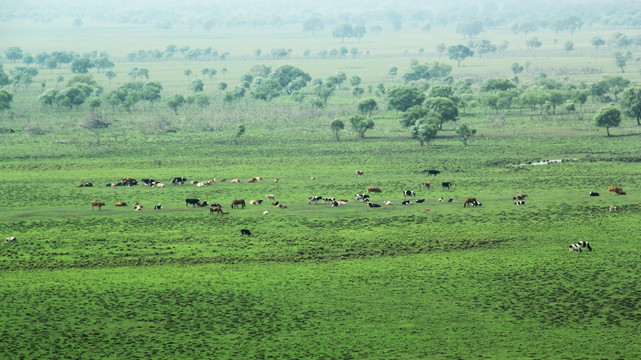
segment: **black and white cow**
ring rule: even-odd
[[[370,202],[367,202],[367,205],[372,208],[376,208],[381,207],[381,205]]]
[[[403,198],[404,200],[406,196],[408,197],[412,196],[410,197],[415,197],[416,195],[414,191],[410,190],[405,190],[403,193]]]
[[[592,249],[589,243],[590,242],[584,241],[580,241],[576,244],[586,249],[589,251],[592,251]]]
[[[187,178],[183,177],[176,177],[172,179],[171,183],[176,185],[178,184],[183,185],[187,180]]]
[[[402,205],[411,205],[413,204],[412,201],[408,200],[406,201],[402,201]]]
[[[322,198],[323,204],[328,204],[328,203],[330,204],[337,200],[336,199],[335,197],[324,197]]]
[[[526,205],[526,202],[524,200],[520,200],[514,203],[516,205]]]
[[[369,194],[356,194],[354,200],[357,201],[361,200],[364,201],[370,198]]]
[[[318,204],[318,201],[322,201],[323,199],[323,197],[321,196],[312,196],[308,197],[308,204],[311,204],[313,202],[317,204]]]
[[[156,184],[156,180],[155,179],[147,178],[143,178],[145,179],[141,179],[142,183],[147,186],[152,186]]]
[[[450,182],[442,182],[442,188],[447,188],[449,190],[452,185],[452,183]]]
[[[16,242],[17,240],[17,238],[15,237],[8,237],[5,239],[5,243]]]
[[[161,210],[162,208],[162,204],[158,204],[154,206],[154,210]]]
[[[592,196],[599,196],[601,195],[597,192],[594,192],[590,191],[589,195]]]

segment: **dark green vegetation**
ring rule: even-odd
[[[638,65],[629,59],[624,72],[594,37],[605,36],[615,51],[618,31],[600,28],[605,17],[586,30],[569,14],[544,27],[523,21],[483,29],[476,20],[458,26],[433,23],[434,38],[406,29],[404,37],[368,28],[323,26],[320,20],[305,22],[306,39],[291,38],[293,52],[266,41],[264,54],[252,43],[191,57],[166,41],[133,39],[121,50],[117,41],[103,43],[111,55],[87,54],[91,62],[77,61],[89,48],[75,41],[55,49],[26,35],[5,49],[0,94],[0,240],[15,235],[17,242],[0,244],[0,358],[546,358],[629,359],[641,357],[640,257],[640,167]],[[455,44],[486,35],[500,45],[507,28],[515,51],[497,56],[490,43],[471,47],[477,55],[458,63],[436,53],[438,43]],[[104,186],[125,177],[157,179],[165,188]],[[186,197],[221,203],[229,215],[210,214],[208,207],[185,206]],[[306,48],[342,48],[361,48],[337,56],[303,55]],[[307,203],[308,196],[332,196],[350,200],[342,207]],[[174,54],[155,61],[144,51],[131,60],[131,50],[157,47]],[[189,43],[193,33],[159,22],[180,43]],[[370,194],[378,209],[353,199],[372,185],[383,191]],[[176,176],[215,183],[205,187],[170,184]],[[424,204],[401,205],[403,190],[414,190]],[[230,209],[233,199],[264,199],[264,204]],[[568,245],[589,240],[593,252],[568,253]],[[408,43],[423,47],[416,58],[402,52]],[[91,30],[91,20],[74,21],[74,31]],[[617,109],[614,122],[597,120],[610,109]],[[483,206],[462,208],[467,197],[476,197]],[[527,193],[525,206],[515,206],[514,195]],[[628,195],[608,193],[608,186],[620,186]],[[35,66],[24,60],[26,53],[49,55],[34,58]],[[193,40],[192,50],[207,47],[202,38]],[[270,206],[269,193],[288,208]],[[90,208],[91,200],[107,203],[101,210]],[[543,44],[524,47],[536,35]],[[573,49],[563,47],[572,32]],[[241,236],[240,229],[250,229],[254,236]],[[428,176],[427,169],[440,170],[439,176]],[[376,32],[382,42],[368,41]],[[145,206],[134,212],[134,200]],[[565,160],[539,165],[539,160]]]

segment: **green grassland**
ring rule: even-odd
[[[221,101],[222,93],[206,80],[205,92],[215,98],[209,108],[185,107],[176,116],[164,103],[137,105],[133,112],[104,109],[114,124],[107,129],[89,130],[78,126],[91,110],[49,110],[38,103],[36,86],[17,92],[11,111],[0,114],[2,127],[19,129],[14,133],[0,133],[0,237],[17,236],[18,242],[0,244],[0,358],[398,358],[463,359],[476,358],[629,359],[641,357],[640,257],[641,145],[635,120],[625,119],[609,138],[591,120],[600,105],[588,102],[581,110],[585,116],[542,117],[520,108],[498,113],[476,108],[463,111],[457,124],[447,123],[430,146],[419,146],[399,124],[400,113],[381,109],[374,117],[376,125],[363,140],[346,130],[338,143],[328,125],[334,118],[354,114],[357,102],[346,88],[337,92],[323,110],[282,97],[267,102],[246,98],[230,104]],[[364,86],[382,83],[389,89],[402,84],[400,78],[419,46],[431,53],[420,62],[450,61],[431,52],[438,43],[459,40],[451,29],[442,33],[401,36],[350,44],[371,52],[353,59],[250,59],[253,48],[291,47],[298,50],[341,47],[338,41],[293,34],[283,46],[267,35],[239,44],[243,34],[223,37],[219,42],[237,58],[215,64],[183,61],[143,63],[116,62],[119,75],[110,86],[104,75],[93,75],[107,91],[129,80],[126,74],[133,66],[149,68],[151,81],[161,81],[167,94],[189,91],[184,69],[227,68],[214,82],[227,81],[233,87],[252,66],[293,64],[321,79],[340,71],[362,77]],[[594,58],[589,38],[607,31],[587,30],[575,33],[578,54],[567,55],[550,44],[532,54],[516,46],[525,40],[506,33],[514,48],[510,54],[468,59],[451,74],[456,78],[511,77],[510,63],[532,61],[532,66],[524,81],[540,70],[560,79],[591,81],[618,72],[605,50]],[[171,33],[171,39],[151,32],[122,46],[102,28],[91,42],[49,43],[33,29],[11,40],[32,51],[105,49],[117,58],[140,48],[163,48],[172,42],[208,47],[209,39],[186,32]],[[104,186],[123,177],[152,178],[167,184],[166,188]],[[372,209],[352,198],[370,186],[380,186],[382,194],[372,194],[372,202],[392,201],[392,205]],[[208,208],[185,206],[185,197],[221,203],[229,215],[210,215]],[[479,130],[466,147],[457,139],[454,130],[462,121]],[[307,197],[319,195],[350,199],[344,207],[307,203]],[[53,88],[57,75],[74,76],[67,68],[52,71],[42,70],[38,80]],[[203,181],[218,179],[208,187],[170,184],[175,175]],[[426,203],[402,207],[402,190],[413,189]],[[232,199],[265,199],[263,204],[230,210]],[[568,253],[568,244],[589,240],[593,252]],[[113,206],[118,201],[143,203],[143,211]],[[466,197],[477,197],[482,207],[463,208]],[[527,193],[526,206],[514,206],[513,195]],[[232,142],[237,124],[245,124],[247,134]],[[288,209],[272,207],[265,195],[272,194]],[[628,195],[608,194],[609,185],[621,186]],[[562,158],[562,162],[532,166],[532,162]],[[391,79],[386,70],[399,65],[399,76]],[[176,132],[158,131],[161,122],[167,122]],[[106,202],[102,210],[90,209],[93,200]],[[428,178],[425,169],[441,169],[440,175]],[[581,73],[587,67],[601,69],[597,74]],[[265,176],[262,182],[248,183],[249,177]],[[441,181],[452,181],[452,189],[441,189]],[[239,235],[243,228],[252,229],[252,237]],[[76,184],[92,182],[95,187],[77,188]],[[625,76],[638,82],[636,69]],[[424,181],[431,181],[432,189],[420,189]],[[607,212],[610,205],[618,206],[619,212]],[[160,202],[164,210],[152,210]]]

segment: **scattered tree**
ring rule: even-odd
[[[621,114],[620,110],[613,106],[606,106],[600,110],[599,114],[595,118],[596,126],[601,127],[606,127],[607,136],[610,137],[611,135],[609,131],[610,127],[618,127],[621,121]]]
[[[166,101],[167,105],[173,110],[177,116],[177,112],[178,108],[179,108],[185,104],[185,98],[180,94],[175,94],[166,99]]]
[[[425,107],[438,115],[439,121],[439,130],[441,130],[444,122],[452,121],[456,121],[459,113],[458,108],[452,100],[447,98],[441,97],[434,98],[428,98],[425,102]]]
[[[438,124],[439,120],[437,115],[433,113],[428,113],[425,117],[417,121],[416,121],[414,125],[410,126],[409,131],[413,138],[420,142],[421,147],[426,143],[428,147],[431,142],[436,136],[439,130]]]
[[[204,84],[202,80],[198,79],[194,79],[191,84],[191,90],[195,92],[195,93],[202,92],[204,88]]]
[[[461,124],[457,129],[455,132],[459,138],[463,143],[464,146],[467,146],[467,140],[471,137],[476,134],[476,129],[474,129],[470,128],[467,124]]]
[[[598,36],[594,36],[591,40],[591,42],[595,49],[595,52],[598,52],[598,48],[603,45],[605,45],[605,40]]]
[[[371,98],[370,98],[363,100],[358,104],[358,108],[359,112],[363,115],[367,115],[371,117],[373,112],[377,110],[378,110],[378,105],[375,99]]]
[[[344,129],[345,125],[342,120],[336,119],[330,124],[330,126],[333,132],[334,131],[336,138],[337,141],[339,141],[339,136],[340,132]]]
[[[534,37],[527,40],[526,43],[527,48],[531,50],[534,57],[534,50],[542,45],[542,42],[536,37]]]
[[[637,120],[637,124],[641,125],[641,87],[633,87],[624,91],[622,95],[620,104],[624,112],[624,114],[628,116]]]
[[[18,60],[23,58],[23,53],[21,48],[19,47],[9,47],[4,51],[6,59],[11,61],[14,63]]]
[[[366,118],[362,115],[354,115],[349,118],[349,120],[353,130],[358,134],[360,138],[364,138],[366,132],[370,129],[374,128],[374,122],[371,118]]]
[[[613,53],[614,61],[616,65],[616,66],[620,68],[622,73],[624,73],[624,68],[627,64],[627,60],[628,61],[632,58],[632,54],[628,51],[623,52],[617,51]]]
[[[448,54],[449,59],[457,61],[457,66],[460,67],[461,61],[465,59],[474,55],[473,51],[465,45],[460,44],[455,46],[451,46],[447,48]]]
[[[425,99],[425,95],[422,91],[415,87],[408,86],[406,87],[400,87],[390,90],[389,93],[388,108],[394,110],[398,110],[404,112],[414,106],[421,105]]]
[[[566,55],[569,55],[569,52],[573,50],[574,50],[574,45],[572,41],[567,41],[564,45],[564,50],[566,51]]]
[[[0,89],[0,111],[2,111],[7,110],[11,108],[11,104],[13,100],[13,93],[10,92],[5,89]]]

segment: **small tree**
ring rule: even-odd
[[[194,93],[202,92],[204,88],[204,84],[202,80],[198,79],[194,79],[191,84],[191,90],[195,92]]]
[[[457,61],[457,66],[460,67],[461,61],[465,59],[474,55],[473,51],[465,45],[460,44],[455,46],[451,46],[447,48],[448,53],[448,57],[452,60]]]
[[[110,70],[104,73],[104,75],[109,79],[109,83],[111,86],[111,80],[117,76],[117,75],[114,71]]]
[[[599,114],[595,118],[596,126],[601,127],[606,127],[607,136],[610,137],[611,135],[608,128],[614,127],[618,127],[621,121],[621,114],[620,110],[613,106],[606,106],[600,110]]]
[[[246,130],[245,126],[241,124],[242,125],[238,125],[235,136],[234,137],[234,143],[236,143],[237,144],[239,139],[245,134]]]
[[[464,146],[468,145],[467,144],[467,140],[471,137],[476,134],[476,129],[472,129],[466,124],[461,124],[457,130],[455,132],[459,138],[463,143]]]
[[[334,131],[336,138],[337,141],[339,141],[339,135],[341,131],[345,128],[345,126],[344,122],[338,119],[335,119],[330,125],[330,126],[333,132]]]
[[[353,88],[352,95],[358,99],[360,99],[364,93],[366,91],[362,88],[357,86]]]
[[[177,111],[179,107],[183,106],[185,102],[185,98],[180,94],[175,94],[167,98],[166,102],[167,104],[175,113],[177,116]]]
[[[601,37],[597,36],[596,36],[591,39],[591,42],[595,49],[595,52],[598,52],[598,48],[603,45],[605,45],[605,42]]]
[[[420,142],[421,147],[426,143],[428,147],[431,141],[435,138],[438,131],[438,125],[439,119],[435,114],[431,113],[423,119],[417,121],[414,125],[410,127],[409,131],[413,138]]]
[[[624,73],[624,68],[627,64],[627,60],[628,61],[632,58],[632,54],[628,51],[622,52],[618,51],[613,53],[613,55],[616,66],[620,68],[622,73]]]
[[[11,105],[11,103],[13,100],[13,93],[10,92],[4,89],[0,89],[0,111],[6,110],[10,109]]]
[[[369,115],[371,118],[373,111],[379,110],[378,109],[378,105],[375,99],[371,98],[370,98],[362,100],[358,105],[358,108],[359,112],[363,115]]]
[[[374,128],[374,123],[372,119],[367,119],[362,115],[354,115],[349,118],[353,130],[358,134],[360,138],[364,138],[366,131],[370,129]]]
[[[566,42],[564,46],[564,50],[566,51],[566,55],[569,55],[569,52],[573,50],[574,50],[574,46],[573,42],[569,41],[567,42]]]
[[[638,125],[641,125],[641,88],[637,87],[633,87],[624,91],[621,97],[621,101],[620,103],[623,109],[624,113],[628,116],[636,119]]]
[[[192,70],[188,69],[185,69],[184,71],[184,75],[187,76],[188,80],[190,79],[190,75],[192,74]]]

